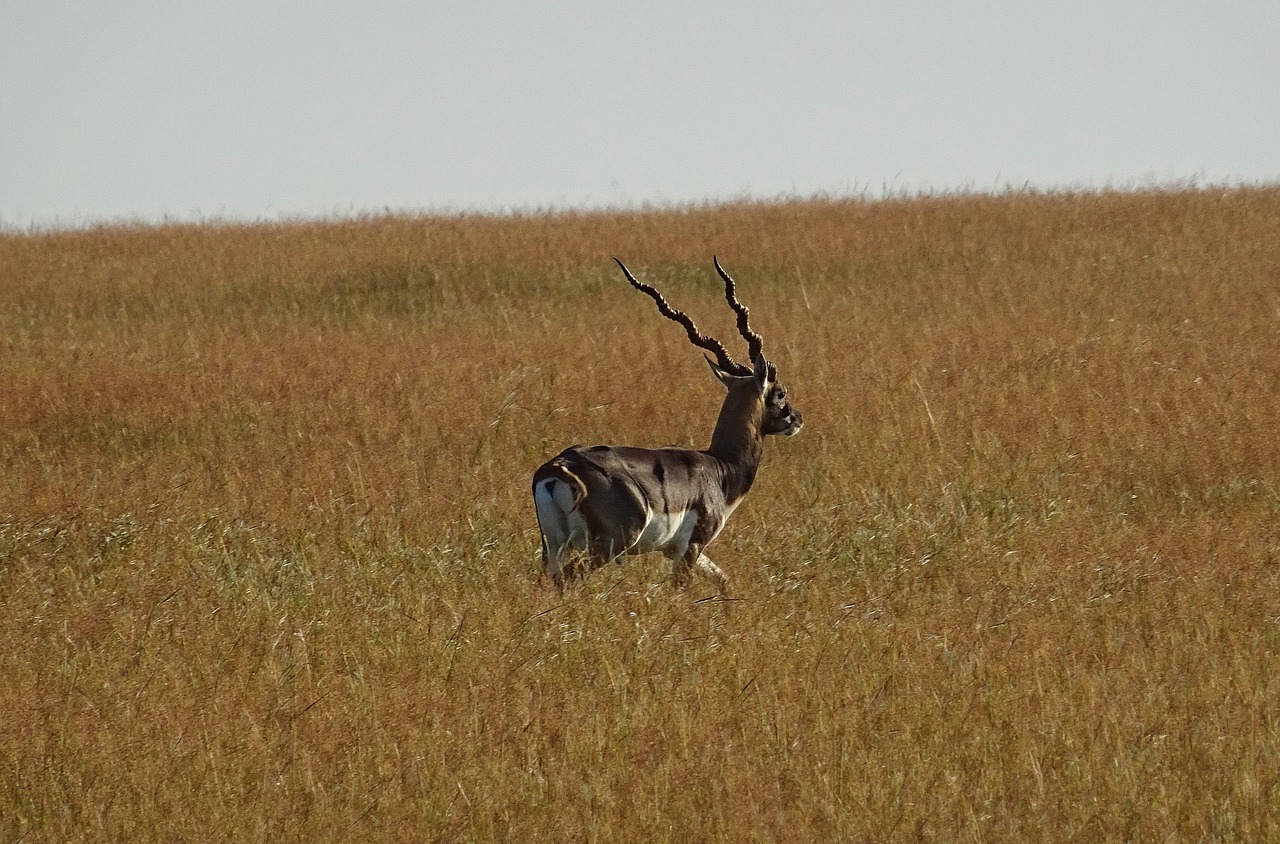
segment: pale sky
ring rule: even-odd
[[[130,220],[268,220],[392,211],[485,211],[691,203],[742,198],[1039,187],[1089,188],[1280,181],[1280,4],[1274,0],[1135,2],[1121,0],[894,2],[423,2],[56,2],[0,6],[0,227],[25,228]]]

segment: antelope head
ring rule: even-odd
[[[634,277],[620,260],[614,258],[631,285],[653,299],[662,315],[678,323],[685,329],[691,343],[709,353],[704,355],[713,373],[729,392],[712,443],[711,451],[717,451],[717,439],[724,439],[727,446],[729,434],[761,437],[778,434],[790,437],[799,432],[803,425],[803,416],[790,405],[786,389],[778,380],[775,366],[763,356],[763,338],[750,327],[750,310],[738,300],[734,281],[713,256],[714,267],[724,283],[726,301],[735,313],[738,331],[748,345],[749,366],[735,361],[722,343],[712,337],[702,334],[689,316],[669,305],[659,291]],[[727,424],[745,422],[755,424]],[[753,405],[758,405],[758,415]]]

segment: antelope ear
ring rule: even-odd
[[[736,376],[724,370],[708,355],[703,355],[716,378],[728,389]]]
[[[758,355],[753,360],[753,374],[755,378],[760,385],[763,392],[767,393],[772,384],[776,382],[776,370],[773,364],[767,361],[762,355]]]

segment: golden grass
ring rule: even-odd
[[[0,645],[0,840],[1116,840],[1270,840],[1280,835],[1280,189],[1145,194],[1045,195],[761,204],[625,213],[100,230],[0,237]],[[671,590],[666,562],[644,558],[599,572],[561,599],[539,581],[529,475],[542,460],[575,441],[706,445],[721,394],[695,350],[624,283],[609,258],[618,254],[718,336],[734,333],[709,267],[712,252],[732,271],[807,425],[799,438],[770,444],[756,488],[712,549],[742,600],[702,601],[712,587]]]

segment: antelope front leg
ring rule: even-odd
[[[672,579],[673,585],[677,588],[683,588],[687,585],[689,578],[689,572],[694,560],[700,555],[699,551],[694,547],[690,547],[684,555],[673,559]]]
[[[696,559],[693,563],[693,567],[716,585],[718,591],[721,596],[728,596],[728,578],[714,562],[703,554],[699,553]]]
[[[716,585],[719,594],[727,596],[728,592],[728,579],[717,565],[702,553],[700,546],[690,545],[685,554],[673,563],[673,581],[676,587],[684,587],[688,582],[690,569],[695,569],[710,580]]]

